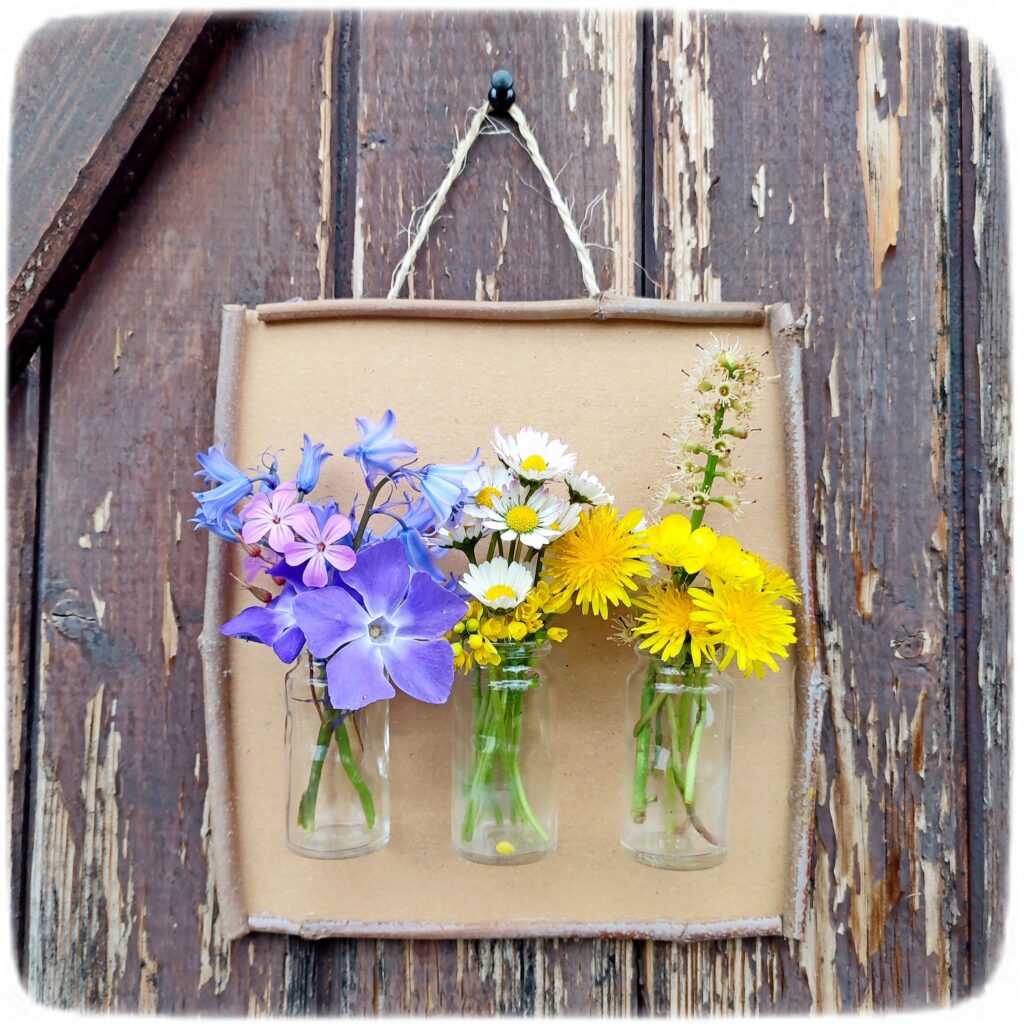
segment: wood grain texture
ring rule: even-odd
[[[55,103],[48,88],[33,100],[16,101],[15,135],[34,144],[23,149],[26,160],[15,175],[13,197],[21,202],[25,212],[16,215],[11,247],[18,261],[11,260],[7,305],[9,363],[17,375],[68,298],[123,205],[142,179],[161,143],[224,40],[220,23],[203,15],[182,15],[170,18],[67,22],[46,28],[22,60],[22,74],[39,64],[63,84],[65,102]],[[61,70],[68,62],[81,69],[82,80],[65,81]],[[91,96],[80,120],[74,99],[82,90]],[[103,70],[94,82],[84,74],[97,63]],[[37,197],[31,187],[37,176],[42,186]],[[71,152],[57,156],[65,142]]]
[[[46,478],[35,664],[21,676],[39,679],[13,786],[28,785],[26,944],[29,990],[49,1005],[260,1013],[511,1013],[760,1012],[899,1007],[947,1002],[982,984],[998,954],[1003,927],[1008,771],[1008,621],[1009,507],[1005,153],[999,92],[984,48],[953,30],[889,21],[708,16],[368,14],[250,20],[225,51],[60,319],[54,340],[52,399],[39,390]],[[198,649],[206,550],[176,518],[189,515],[190,454],[210,438],[220,303],[383,295],[405,244],[401,231],[440,179],[467,109],[482,102],[489,72],[508,65],[543,149],[586,229],[603,288],[682,300],[785,300],[810,313],[806,342],[809,486],[814,501],[822,623],[833,687],[819,764],[815,890],[807,941],[739,940],[683,945],[621,941],[307,941],[259,934],[224,943],[210,876]],[[583,294],[561,230],[515,140],[482,138],[415,268],[414,295],[450,299],[563,299]],[[26,481],[33,458],[31,384],[19,384],[8,410],[28,432],[9,453],[10,479]],[[31,521],[22,493],[10,522]]]
[[[962,38],[963,295],[964,419],[963,460],[966,621],[965,626],[965,705],[967,714],[970,851],[971,987],[981,987],[999,962],[1006,925],[1009,834],[1011,558],[1010,421],[1010,300],[1008,288],[1008,204],[1003,109],[996,71],[982,42]]]
[[[318,292],[317,231],[320,218],[320,64],[329,15],[267,16],[248,22],[211,70],[206,84],[162,152],[159,164],[124,213],[56,326],[46,485],[40,665],[34,733],[30,903],[27,943],[29,989],[43,1003],[71,1007],[199,1012],[227,1003],[242,1007],[268,984],[280,993],[287,962],[280,941],[257,939],[231,948],[223,941],[208,860],[209,822],[198,636],[204,603],[206,536],[191,533],[192,453],[211,441],[221,303]]]
[[[19,973],[24,975],[23,945],[25,877],[25,830],[28,790],[28,768],[32,747],[31,732],[33,689],[32,671],[36,632],[35,582],[37,565],[38,492],[45,407],[43,353],[37,353],[8,396],[7,413],[7,638],[7,774],[7,832],[9,847],[12,948],[16,951]]]

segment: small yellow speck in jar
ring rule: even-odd
[[[495,847],[497,853],[504,856],[514,854],[516,850],[515,846],[512,842],[505,840],[500,840]]]

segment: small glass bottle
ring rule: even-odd
[[[326,662],[304,653],[286,675],[286,742],[288,763],[287,846],[300,855],[323,859],[356,857],[378,850],[388,842],[390,831],[389,802],[389,700],[378,701],[354,712],[332,708],[327,691]]]
[[[476,666],[468,675],[457,677],[452,697],[454,726],[452,806],[452,845],[466,859],[482,863],[512,865],[538,861],[557,848],[556,761],[556,727],[553,691],[545,676],[543,662],[551,647],[547,641],[495,642],[501,661],[497,666]]]
[[[639,862],[656,867],[681,870],[707,869],[724,861],[728,851],[733,684],[729,672],[721,673],[712,665],[674,667],[639,651],[641,664],[628,678],[626,689],[626,794],[620,843]]]

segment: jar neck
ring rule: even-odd
[[[537,641],[533,640],[520,641],[506,640],[493,641],[494,646],[502,660],[502,667],[514,665],[531,665],[546,657],[551,649],[551,643],[546,640]]]
[[[649,655],[646,651],[638,651],[640,656],[645,665],[647,674],[653,675],[653,681],[657,687],[676,690],[682,688],[704,688],[717,682],[719,674],[715,664],[705,661],[698,667],[688,660],[680,664],[668,664],[658,657]]]

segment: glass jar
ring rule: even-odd
[[[452,845],[464,858],[481,863],[512,865],[537,861],[554,851],[557,845],[556,766],[556,730],[554,696],[544,674],[543,661],[550,650],[550,643],[534,641],[494,643],[502,661],[497,666],[477,666],[466,675],[457,677],[452,697],[454,728],[452,805]]]
[[[375,851],[387,843],[390,832],[389,801],[389,700],[378,701],[356,711],[332,708],[327,691],[326,663],[304,653],[286,675],[286,742],[288,762],[287,845],[297,854],[320,859],[356,857]]]
[[[711,867],[724,861],[728,847],[731,742],[733,711],[733,685],[728,672],[722,674],[712,665],[674,667],[638,651],[641,664],[629,677],[626,689],[626,794],[620,843],[641,863],[662,868],[689,870]]]

